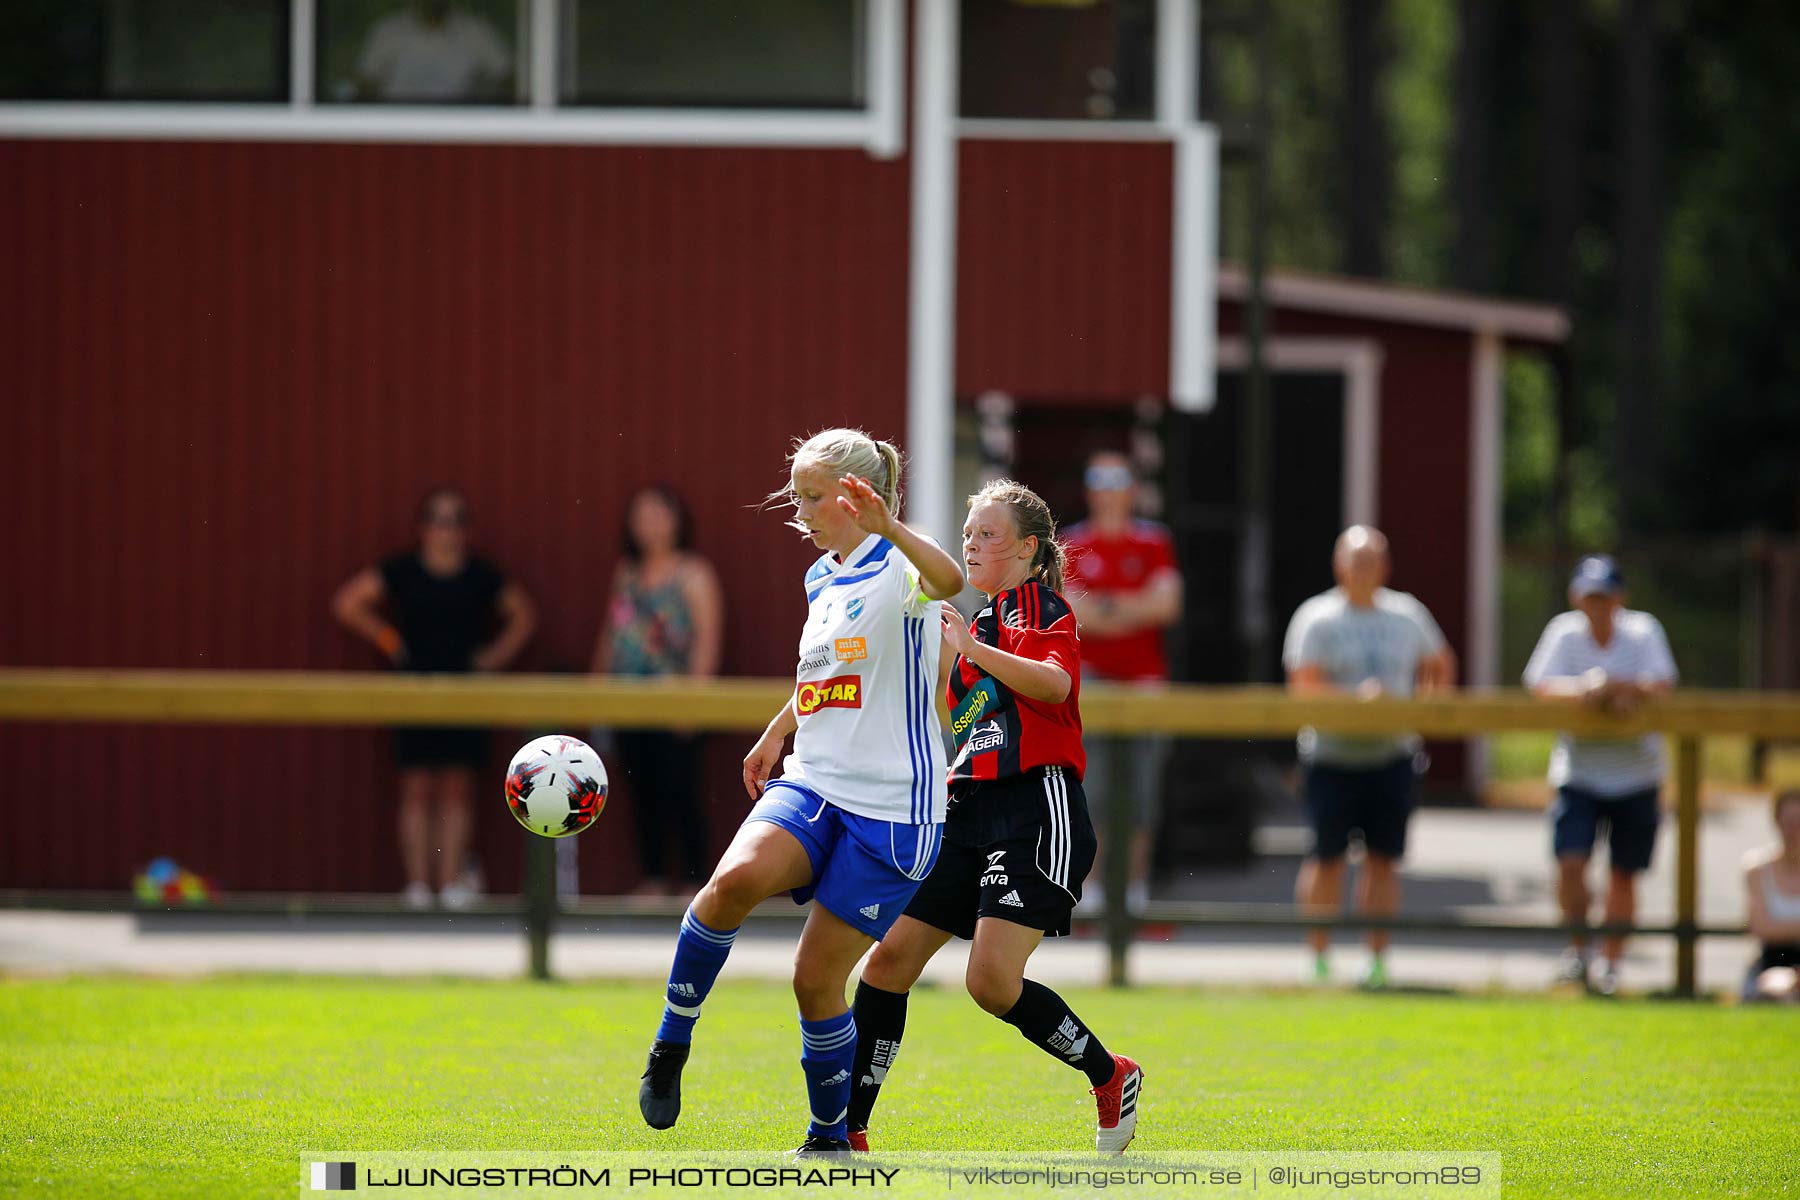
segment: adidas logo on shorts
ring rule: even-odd
[[[857,910],[866,918],[872,920],[876,919],[879,914],[879,904],[871,904]]]
[[[1005,906],[1020,907],[1024,907],[1023,901],[1020,898],[1017,889],[1010,891],[1000,898],[998,904]]]

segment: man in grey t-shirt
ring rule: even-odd
[[[1557,973],[1562,982],[1589,984],[1584,935],[1590,904],[1585,872],[1601,825],[1608,834],[1610,873],[1604,912],[1608,924],[1630,924],[1635,914],[1635,877],[1650,865],[1659,821],[1658,794],[1665,772],[1661,738],[1654,734],[1612,738],[1577,738],[1563,733],[1552,752],[1548,781],[1557,791],[1552,813],[1553,849],[1557,861],[1559,897],[1564,919],[1573,932]],[[1638,707],[1647,696],[1669,691],[1678,675],[1663,629],[1654,616],[1625,608],[1623,579],[1610,556],[1584,557],[1569,581],[1570,609],[1548,623],[1522,677],[1533,694],[1546,699],[1579,702],[1623,716]],[[1603,995],[1614,994],[1624,938],[1609,935],[1602,944],[1603,958],[1590,986]]]
[[[1377,529],[1355,525],[1339,536],[1332,559],[1338,586],[1303,603],[1293,616],[1283,646],[1289,689],[1298,695],[1349,692],[1365,698],[1406,697],[1452,684],[1456,659],[1426,607],[1412,596],[1385,588],[1390,566],[1387,541]],[[1400,890],[1397,865],[1404,853],[1407,821],[1413,806],[1420,742],[1417,735],[1350,736],[1307,728],[1301,731],[1298,748],[1305,773],[1305,795],[1315,834],[1314,852],[1303,864],[1296,886],[1297,902],[1308,912],[1333,915],[1341,908],[1345,858],[1352,832],[1360,835],[1366,854],[1359,876],[1358,908],[1372,915],[1391,915],[1397,910]],[[1384,956],[1390,938],[1384,929],[1368,932],[1371,961],[1365,984],[1376,987],[1386,984]],[[1310,931],[1316,981],[1329,979],[1327,929]]]

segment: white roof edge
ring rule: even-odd
[[[1561,344],[1570,334],[1567,313],[1555,305],[1496,299],[1463,292],[1417,288],[1380,281],[1272,269],[1265,278],[1265,293],[1272,303],[1299,310],[1323,312],[1355,319],[1383,320],[1406,324],[1494,333],[1506,338],[1549,344]],[[1247,293],[1247,274],[1239,264],[1220,263],[1216,287],[1221,300],[1242,301]]]

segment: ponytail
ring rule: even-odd
[[[860,430],[837,428],[817,432],[803,441],[796,440],[788,459],[790,471],[802,465],[817,465],[835,476],[855,475],[865,479],[881,498],[896,518],[900,515],[901,490],[900,483],[904,459],[899,449],[890,442],[876,440]],[[784,487],[770,493],[765,502],[772,504],[786,501],[788,489]]]
[[[902,471],[902,454],[895,445],[886,441],[876,441],[875,446],[878,457],[882,465],[885,482],[876,486],[890,512],[898,516],[901,498],[900,483]]]

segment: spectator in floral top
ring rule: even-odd
[[[719,671],[724,617],[720,587],[713,567],[692,549],[692,528],[685,501],[670,486],[652,485],[637,490],[627,505],[623,534],[624,558],[615,574],[605,624],[596,646],[592,666],[594,672],[641,677],[712,677]],[[666,729],[620,731],[616,742],[636,805],[641,874],[638,895],[692,894],[709,873],[707,818],[700,788],[703,739],[690,731]],[[666,853],[672,836],[681,852],[676,882],[672,882]]]

